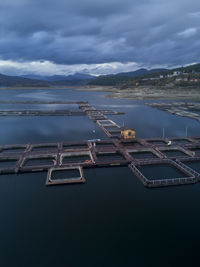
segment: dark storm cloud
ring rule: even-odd
[[[173,65],[200,61],[199,49],[200,41],[199,35],[200,15],[200,4],[199,0],[145,0],[72,0],[8,0],[0,3],[0,58],[4,60],[27,61],[47,60],[60,64],[94,64],[108,62],[136,62],[148,64],[164,64]]]

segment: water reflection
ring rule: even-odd
[[[189,261],[189,267],[196,254],[194,249],[198,247],[200,232],[199,228],[200,218],[199,212],[200,204],[199,184],[186,186],[147,190],[126,166],[118,168],[111,168],[89,169],[85,170],[86,184],[73,186],[45,187],[46,173],[14,175],[0,175],[0,265],[8,267],[35,266],[49,267],[54,266],[106,266],[153,266],[180,266]],[[53,90],[1,90],[1,100],[48,100],[87,101],[94,106],[98,105],[103,108],[113,108],[127,113],[119,116],[108,116],[120,125],[125,124],[135,129],[138,137],[161,137],[164,126],[166,136],[183,136],[187,125],[189,135],[199,135],[200,124],[196,121],[171,115],[147,106],[141,101],[105,98],[105,92],[80,92],[72,90],[57,89]],[[52,142],[90,139],[95,137],[93,131],[96,127],[96,138],[106,138],[105,134],[90,120],[86,116],[76,117],[59,117],[0,117],[0,140],[1,144]]]

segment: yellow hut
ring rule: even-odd
[[[134,139],[136,134],[136,130],[135,132],[134,130],[127,127],[122,127],[121,130],[121,138],[123,139],[127,139],[125,140],[130,139]]]

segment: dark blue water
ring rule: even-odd
[[[110,266],[197,266],[200,232],[199,228],[200,220],[200,184],[156,189],[146,189],[127,167],[113,168],[89,169],[84,171],[87,182],[83,185],[49,187],[45,187],[46,173],[15,175],[0,175],[0,266],[7,267],[39,266],[43,267],[56,266],[60,267],[87,266],[103,267]],[[125,124],[135,129],[138,137],[161,137],[164,126],[166,136],[184,136],[187,125],[189,135],[199,135],[200,124],[194,120],[174,116],[147,106],[141,101],[104,98],[105,93],[95,92],[91,93],[68,90],[1,90],[1,100],[46,100],[87,101],[99,108],[110,108],[120,111],[126,111],[125,115],[109,117],[121,125]],[[54,117],[0,117],[0,144],[19,143],[31,143],[65,141],[88,139],[95,137],[93,131],[96,125],[85,116],[77,117]],[[105,134],[97,127],[96,138],[106,138]]]

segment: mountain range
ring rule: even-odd
[[[33,79],[26,78],[17,76],[11,76],[0,74],[0,87],[4,86],[7,87],[17,86],[18,87],[46,87],[51,85],[47,82],[41,80]]]
[[[33,74],[20,76],[12,76],[1,74],[0,75],[0,87],[4,86],[7,87],[15,87],[13,86],[20,87],[44,87],[57,86],[55,85],[62,86],[81,86],[87,84],[90,80],[94,78],[94,76],[87,74],[77,73],[73,75],[64,76],[66,75],[63,75],[43,76]]]
[[[0,87],[39,87],[62,86],[74,86],[93,85],[114,86],[121,83],[128,81],[137,77],[141,77],[150,76],[154,77],[156,75],[164,73],[169,73],[178,70],[184,72],[200,72],[200,64],[195,64],[185,67],[170,69],[163,69],[165,68],[158,69],[154,69],[148,70],[144,68],[139,69],[135,71],[127,72],[123,72],[116,74],[108,75],[104,75],[97,77],[95,77],[89,74],[80,73],[76,73],[72,75],[58,75],[48,76],[36,75],[32,74],[20,76],[11,76],[0,74]]]
[[[94,79],[95,77],[91,75],[82,73],[76,73],[72,75],[61,75],[45,76],[31,74],[27,75],[22,75],[21,77],[25,78],[41,80],[46,81],[53,82],[62,81],[66,81],[83,80]]]
[[[124,72],[116,74],[100,76],[98,78],[94,79],[87,84],[92,85],[97,85],[110,86],[114,86],[119,83],[123,82],[131,78],[133,78],[151,74],[159,72],[169,71],[166,69],[154,69],[148,70],[144,68],[142,68],[135,71],[129,72]]]
[[[134,84],[135,85],[137,81],[136,79],[138,78],[142,79],[149,78],[155,78],[161,76],[159,75],[164,75],[171,74],[175,71],[178,71],[182,73],[200,73],[200,64],[194,64],[183,67],[182,67],[171,69],[163,69],[165,68],[158,69],[154,69],[148,70],[143,68],[135,71],[131,72],[120,73],[112,75],[99,76],[99,77],[90,81],[89,81],[88,85],[101,86],[119,86],[119,87]]]

